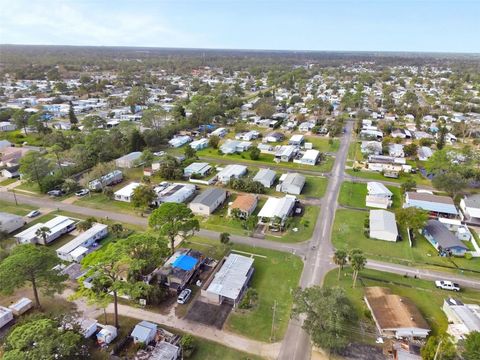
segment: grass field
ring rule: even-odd
[[[328,179],[324,177],[314,176],[306,176],[306,181],[302,193],[298,198],[311,197],[316,198],[320,198],[324,196],[328,183]]]
[[[14,144],[20,145],[26,142],[28,145],[37,146],[42,146],[44,137],[43,135],[35,133],[29,133],[25,134],[23,130],[16,130],[14,131],[4,132],[0,132],[0,140],[7,140]]]
[[[250,285],[257,290],[259,297],[257,306],[251,310],[237,310],[232,312],[226,323],[226,328],[241,335],[261,341],[269,342],[271,334],[274,302],[276,301],[275,330],[275,342],[283,337],[288,324],[292,303],[292,290],[296,288],[303,268],[303,264],[300,258],[291,254],[270,250],[250,247],[245,245],[234,244],[232,249],[263,256],[254,258],[254,265],[255,271]],[[194,248],[203,252],[207,255],[220,259],[226,250],[219,241],[198,237],[194,237],[182,246]]]
[[[109,211],[130,214],[137,214],[132,204],[127,202],[119,201],[114,200],[105,195],[101,193],[93,193],[90,195],[84,196],[76,201],[75,204],[82,206]]]
[[[356,288],[352,288],[351,270],[346,268],[340,277],[340,281],[337,280],[338,270],[333,270],[327,274],[324,280],[324,286],[338,286],[344,289],[356,310],[358,316],[361,321],[370,325],[368,327],[369,331],[365,335],[370,338],[374,339],[374,333],[369,333],[374,330],[373,321],[366,316],[368,309],[363,299],[365,287],[376,286],[386,287],[391,289],[393,293],[409,298],[414,302],[432,328],[434,334],[445,330],[448,324],[447,319],[441,308],[444,299],[451,294],[447,291],[436,289],[432,281],[421,280],[394,274],[386,273],[373,270],[365,269],[360,272]],[[475,303],[480,304],[480,292],[469,289],[464,289],[460,292],[454,295],[467,303]]]
[[[408,265],[445,271],[478,277],[478,273],[470,272],[467,270],[480,271],[480,258],[468,260],[464,258],[446,258],[438,256],[437,252],[423,236],[417,234],[414,242],[414,246],[410,248],[404,229],[398,228],[404,240],[395,242],[396,243],[379,240],[370,239],[364,236],[364,220],[369,216],[367,211],[344,209],[339,209],[336,213],[332,236],[333,245],[337,248],[350,249],[357,248],[362,249],[366,256],[369,258]]]
[[[364,183],[360,183],[348,182],[346,181],[342,183],[339,196],[339,204],[342,205],[360,208],[366,208],[365,198],[368,193],[367,189],[367,185]],[[393,202],[392,207],[395,208],[399,208],[401,205],[401,192],[400,188],[392,186],[386,186],[393,194],[392,198]]]
[[[248,151],[241,154],[231,154],[227,155],[218,153],[216,149],[207,148],[197,152],[197,156],[210,159],[218,159],[230,161],[233,163],[239,163],[255,165],[271,166],[272,168],[277,167],[281,167],[296,170],[306,170],[318,172],[329,172],[333,166],[333,157],[328,157],[321,164],[313,166],[294,163],[292,162],[282,162],[278,163],[274,162],[274,156],[271,154],[260,154],[259,160],[251,160]]]
[[[27,205],[23,204],[15,205],[15,203],[13,203],[5,201],[0,201],[0,211],[18,215],[20,216],[24,216],[28,214],[28,213],[37,208]]]
[[[313,149],[317,150],[321,152],[334,152],[338,151],[340,143],[339,139],[332,139],[327,137],[311,136],[306,136],[305,138],[305,142],[308,142],[313,144]],[[330,140],[332,140],[332,143],[330,143]]]
[[[13,178],[7,178],[5,179],[0,182],[0,186],[6,186],[16,182],[19,179]]]
[[[425,178],[421,175],[417,173],[418,174],[402,174],[398,179],[384,177],[381,173],[377,172],[369,171],[355,171],[351,169],[344,170],[348,175],[360,178],[376,180],[380,180],[401,183],[403,183],[411,179],[415,181],[418,185],[422,185],[431,186],[431,181]]]

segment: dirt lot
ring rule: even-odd
[[[187,320],[198,322],[206,325],[213,326],[219,329],[222,328],[229,314],[232,309],[232,306],[227,304],[217,305],[210,304],[197,300],[190,309],[186,317]]]

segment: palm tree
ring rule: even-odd
[[[224,246],[224,248],[229,244],[230,240],[230,234],[226,232],[221,232],[219,238],[220,236],[220,241]]]
[[[51,232],[50,228],[44,226],[39,228],[38,228],[35,233],[36,236],[42,238],[44,244],[46,244],[46,240],[48,236]]]
[[[353,286],[355,289],[356,283],[356,279],[357,281],[359,271],[361,271],[365,266],[367,262],[367,260],[363,254],[364,253],[360,250],[356,249],[350,254],[349,258],[350,262],[353,272]]]
[[[347,260],[348,256],[346,251],[342,249],[337,249],[334,254],[333,259],[334,263],[338,266],[339,266],[338,279],[339,281],[341,272],[342,271],[344,266],[347,264]]]

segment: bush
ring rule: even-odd
[[[250,309],[254,307],[257,304],[258,300],[258,292],[253,288],[248,288],[244,296],[239,305],[240,310],[241,309]]]
[[[181,347],[182,347],[184,358],[190,358],[193,354],[196,348],[196,346],[195,339],[190,335],[188,334],[183,336],[180,342]]]
[[[473,256],[470,252],[467,252],[464,257],[466,258],[464,259],[470,260],[474,257]]]

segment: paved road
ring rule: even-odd
[[[34,197],[16,193],[17,203],[29,205],[40,208],[58,209],[69,212],[80,214],[86,216],[92,216],[101,219],[110,219],[119,222],[147,227],[147,218],[142,217],[130,214],[118,213],[97,209],[90,208],[68,203],[56,201],[45,197]],[[281,251],[294,253],[302,257],[305,256],[308,250],[308,245],[305,243],[284,243],[244,236],[235,235],[231,235],[231,240],[235,243],[246,244],[254,247],[258,247]],[[219,233],[205,229],[201,229],[197,234],[208,238],[219,239]],[[14,196],[12,192],[0,191],[0,200],[14,202]]]
[[[350,121],[346,126],[346,132],[342,138],[340,147],[337,153],[324,199],[323,198],[321,209],[310,244],[310,250],[305,261],[304,270],[301,277],[300,284],[303,288],[315,285],[321,285],[324,277],[326,273],[335,267],[331,260],[334,250],[331,241],[331,235],[339,191],[344,175],[344,171],[353,125]],[[311,353],[311,348],[308,334],[301,327],[301,322],[295,319],[290,321],[281,349],[279,357],[280,360],[297,360],[310,359]]]

